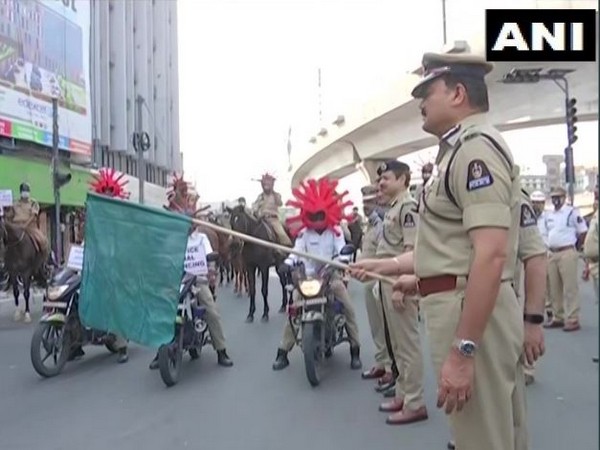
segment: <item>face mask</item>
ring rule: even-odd
[[[28,192],[22,192],[21,194],[21,198],[24,199],[29,199],[30,195],[30,193]]]
[[[560,208],[562,204],[562,198],[560,197],[553,197],[551,200],[552,204],[557,208]]]

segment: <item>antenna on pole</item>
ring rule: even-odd
[[[318,98],[319,118],[319,125],[322,125],[322,94],[321,73],[321,69],[319,66],[318,71]]]

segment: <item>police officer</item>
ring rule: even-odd
[[[360,279],[365,277],[364,271],[375,269],[386,274],[416,274],[435,369],[438,380],[438,406],[444,408],[449,417],[457,448],[461,450],[520,450],[528,448],[526,418],[521,412],[524,399],[523,367],[520,361],[524,339],[523,314],[512,286],[518,237],[518,216],[513,212],[518,208],[520,192],[518,172],[509,149],[499,132],[487,122],[488,98],[484,77],[494,67],[480,57],[466,54],[427,54],[423,56],[424,78],[413,90],[413,96],[421,100],[420,107],[425,131],[438,137],[440,141],[436,162],[438,169],[420,202],[419,224],[414,252],[397,256],[391,261],[376,261],[354,266],[353,275]]]
[[[378,298],[376,298],[373,291],[376,282],[370,282],[364,284],[365,301],[368,319],[375,348],[375,365],[370,369],[362,373],[362,379],[377,379],[391,373],[391,360],[386,346],[384,322],[382,305]],[[368,221],[367,229],[362,241],[362,247],[359,259],[370,258],[375,257],[378,243],[381,239],[383,222],[377,211],[377,186],[369,185],[361,189],[364,213]]]
[[[580,329],[579,317],[580,307],[577,264],[579,259],[577,249],[582,242],[588,227],[577,209],[570,205],[565,204],[566,198],[566,190],[560,187],[552,189],[550,196],[555,209],[547,212],[546,220],[548,231],[548,243],[550,254],[548,269],[549,283],[549,294],[552,307],[553,319],[544,326],[548,328],[561,328],[565,331],[572,332]]]
[[[600,258],[599,245],[599,216],[598,209],[597,207],[590,222],[589,229],[584,242],[584,252],[588,265],[590,276],[591,276],[594,289],[596,302],[598,302],[599,296],[599,264]],[[597,188],[595,193],[596,197],[596,203],[598,200],[598,192]],[[598,358],[596,357],[592,360],[598,364]]]
[[[283,206],[281,195],[274,190],[275,178],[269,174],[265,174],[261,179],[262,192],[257,198],[252,207],[252,210],[257,218],[266,220],[271,226],[275,234],[279,244],[289,247],[294,246],[279,219],[279,207]]]
[[[31,190],[30,186],[26,181],[20,184],[20,197],[18,201],[14,203],[7,214],[7,220],[11,223],[27,230],[28,234],[33,238],[40,251],[49,252],[47,237],[37,227],[37,222],[40,211],[39,203],[35,199],[31,198]]]
[[[380,405],[380,411],[394,413],[387,418],[387,424],[405,424],[425,420],[428,416],[423,397],[423,360],[419,333],[418,314],[418,306],[416,297],[400,305],[392,301],[392,285],[379,283],[378,288],[384,307],[384,311],[391,340],[393,355],[399,374],[396,380],[395,398]],[[394,160],[382,164],[377,171],[379,187],[383,194],[391,198],[390,207],[385,216],[383,223],[382,237],[377,246],[376,257],[389,257],[412,250],[415,242],[418,219],[415,202],[408,189],[410,185],[410,169],[407,164]]]
[[[422,184],[419,185],[415,193],[415,200],[419,201],[424,191],[425,186],[431,177],[433,172],[434,167],[433,164],[428,162],[428,163],[424,164],[421,170],[422,180]]]
[[[535,214],[537,225],[539,231],[545,246],[548,248],[547,212],[545,211],[546,205],[546,195],[541,191],[533,191],[529,198],[530,202]],[[549,280],[547,276],[546,282],[545,311],[549,322],[552,320],[552,309],[550,299],[548,292],[549,284]]]

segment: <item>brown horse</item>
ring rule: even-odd
[[[249,292],[248,278],[242,254],[244,242],[236,238],[232,238],[230,245],[230,257],[233,274],[234,284],[234,291],[238,296],[242,296],[245,292],[248,296]]]
[[[27,230],[4,221],[0,219],[0,240],[5,248],[4,259],[5,266],[10,278],[10,284],[12,285],[15,304],[17,310],[15,313],[15,318],[20,317],[19,306],[19,285],[16,279],[20,276],[23,282],[23,286],[25,302],[25,317],[26,321],[30,321],[30,291],[31,283],[33,276],[44,287],[47,281],[44,275],[45,264],[48,259],[49,253],[48,245],[40,245],[34,241],[34,239]]]

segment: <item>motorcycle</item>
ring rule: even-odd
[[[185,273],[181,284],[175,327],[174,337],[170,343],[161,345],[158,351],[158,365],[160,374],[163,381],[168,387],[174,386],[179,380],[181,367],[184,353],[188,352],[192,360],[199,359],[202,347],[210,343],[207,323],[205,319],[206,309],[198,303],[195,286],[198,276]],[[216,263],[218,259],[218,254],[214,252],[207,255],[207,260],[209,272],[216,270]]]
[[[32,364],[36,372],[44,378],[52,377],[61,373],[65,365],[76,350],[86,345],[104,346],[112,353],[117,353],[114,334],[85,327],[81,324],[78,313],[79,292],[81,281],[81,276],[78,272],[68,268],[63,268],[55,274],[46,290],[43,300],[43,314],[33,334],[30,347],[30,355]],[[45,366],[48,359],[52,362],[53,366]]]
[[[303,350],[306,375],[310,384],[317,387],[320,383],[321,377],[320,371],[324,360],[332,356],[334,348],[343,342],[347,342],[348,338],[345,328],[346,323],[343,304],[335,298],[330,287],[331,280],[334,275],[343,276],[342,271],[331,266],[325,266],[316,277],[307,277],[303,263],[295,267],[292,277],[293,287],[297,293],[297,298],[288,308],[288,319],[296,334],[296,342]],[[343,247],[338,258],[342,262],[349,262],[354,252],[354,245],[348,244]]]

